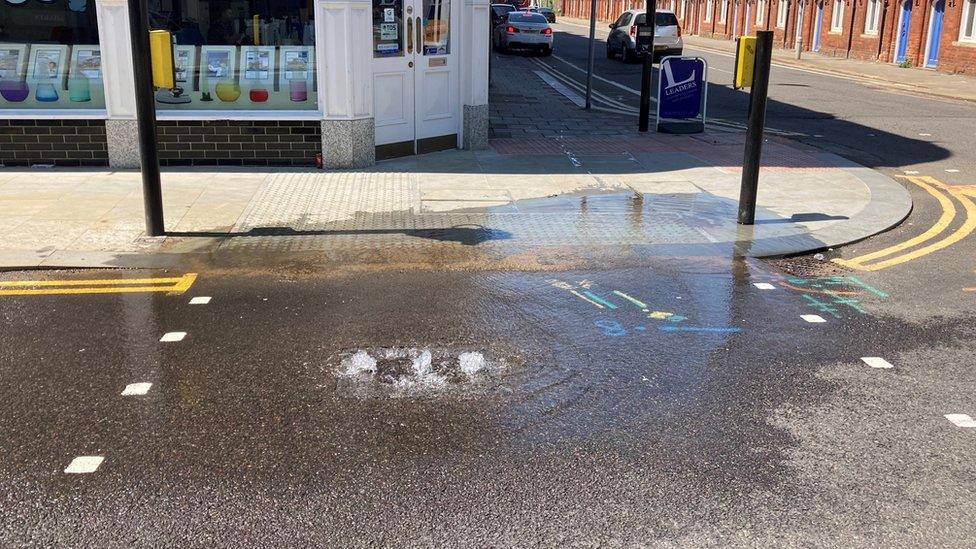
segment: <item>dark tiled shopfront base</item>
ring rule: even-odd
[[[105,125],[104,120],[20,120],[0,119],[0,164],[7,166],[53,165],[74,167],[85,166],[104,166],[108,165]]]
[[[316,154],[322,151],[321,122],[317,121],[159,121],[158,126],[161,165],[168,166],[314,166]]]
[[[316,154],[322,151],[321,126],[320,121],[161,121],[157,123],[160,161],[162,166],[313,166]],[[87,166],[105,167],[109,164],[104,120],[0,120],[0,165],[10,166],[53,165],[70,167]],[[130,139],[138,140],[134,132]]]

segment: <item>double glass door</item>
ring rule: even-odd
[[[457,146],[460,111],[460,71],[458,65],[457,44],[451,39],[459,18],[458,0],[373,0],[373,90],[377,153],[380,158],[399,155],[420,153]]]

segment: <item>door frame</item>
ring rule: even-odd
[[[945,0],[936,0],[931,4],[929,22],[926,40],[926,46],[923,61],[923,67],[928,68],[937,68],[938,64],[938,58],[941,47],[941,36],[943,28],[945,11]],[[935,42],[935,62],[930,64],[930,58],[932,51],[933,42]],[[938,29],[936,32],[936,13],[940,13],[938,20]],[[937,7],[941,2],[942,8],[941,12],[937,12]]]
[[[905,61],[908,57],[908,45],[911,32],[912,6],[912,0],[903,0],[899,5],[899,15],[897,23],[897,30],[894,54],[893,63],[899,64]],[[907,26],[903,27],[905,20],[906,12],[908,16]],[[905,50],[902,56],[900,51],[903,46]]]
[[[410,114],[412,118],[412,139],[380,143],[379,132],[375,133],[374,144],[377,160],[463,147],[463,96],[461,85],[464,79],[462,73],[465,69],[461,61],[464,57],[465,40],[463,40],[464,4],[463,0],[444,0],[449,5],[450,13],[448,26],[450,54],[424,55],[423,29],[415,28],[414,21],[424,19],[424,0],[402,0],[403,56],[395,57],[407,66],[402,69],[404,76],[403,85],[411,87],[412,102]],[[427,99],[423,92],[425,81],[421,81],[425,70],[429,73],[448,72],[448,100],[450,117],[453,121],[453,131],[448,134],[422,137],[422,101]],[[376,62],[383,58],[372,57],[370,76],[374,94],[378,92],[375,83],[376,76],[388,71],[377,69]],[[429,70],[436,67],[431,60],[447,58],[448,71]],[[421,40],[409,54],[407,48],[416,35]],[[373,100],[375,112],[377,98],[375,94]]]

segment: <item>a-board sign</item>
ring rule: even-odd
[[[668,56],[661,60],[658,90],[657,115],[658,131],[668,133],[696,133],[704,131],[705,112],[707,99],[707,62],[699,57],[686,57]]]

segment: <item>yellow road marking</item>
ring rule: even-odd
[[[13,281],[0,281],[0,296],[53,295],[104,294],[162,292],[178,294],[186,293],[194,283],[197,277],[197,273],[188,273],[181,277],[173,278],[113,279],[77,280]]]
[[[938,200],[943,212],[935,224],[922,234],[896,245],[871,253],[847,260],[835,259],[835,263],[854,268],[863,268],[863,263],[889,255],[913,247],[939,235],[950,225],[956,214],[956,210],[951,200],[933,186],[928,184],[918,177],[907,177],[910,181],[922,188]]]
[[[844,262],[838,261],[839,264],[870,271],[875,271],[901,264],[944,249],[963,239],[976,230],[976,205],[966,195],[934,178],[927,176],[920,177],[909,177],[908,179],[921,186],[926,183],[946,191],[962,204],[966,212],[966,219],[962,226],[946,237],[929,245],[899,256],[871,265],[864,265],[861,258],[857,258]]]
[[[960,185],[958,186],[954,186],[953,188],[964,194],[974,197],[976,197],[976,185]]]

